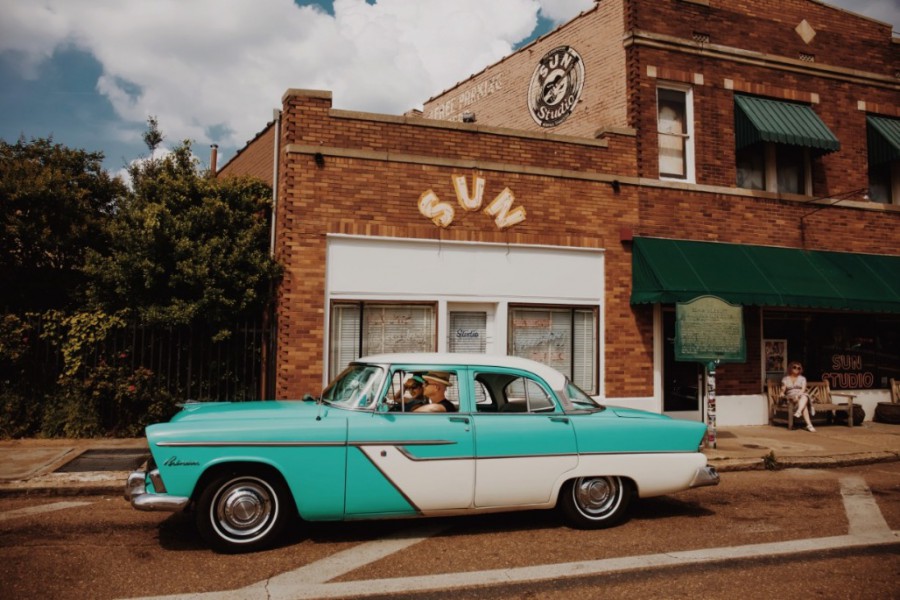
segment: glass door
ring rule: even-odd
[[[699,421],[703,419],[702,411],[703,385],[703,371],[699,363],[691,362],[676,361],[674,352],[675,340],[675,311],[663,309],[663,318],[664,352],[663,363],[663,413],[676,418]]]

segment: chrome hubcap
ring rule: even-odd
[[[594,518],[601,517],[612,510],[618,502],[621,486],[617,478],[583,478],[576,481],[573,491],[578,508],[587,516]]]
[[[273,500],[274,492],[265,481],[254,478],[239,478],[223,486],[213,506],[215,520],[220,530],[230,537],[238,538],[242,541],[249,541],[259,536],[274,522],[274,517],[277,513],[277,506]]]

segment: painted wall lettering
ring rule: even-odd
[[[513,207],[515,200],[515,194],[508,187],[503,189],[482,212],[494,218],[495,225],[501,230],[509,228],[526,220],[527,212],[523,206]],[[473,175],[471,191],[465,175],[452,175],[451,179],[459,205],[466,211],[470,212],[479,210],[483,203],[486,181],[482,176]],[[449,227],[452,223],[456,214],[452,205],[446,202],[442,202],[435,192],[429,189],[420,196],[418,203],[419,212],[438,226],[444,228]]]
[[[430,119],[461,121],[463,111],[479,101],[490,96],[496,92],[502,89],[502,72],[466,90],[429,110],[425,116]]]

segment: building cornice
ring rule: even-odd
[[[473,169],[481,171],[556,178],[613,184],[623,187],[627,186],[676,190],[681,192],[713,194],[753,200],[773,200],[798,205],[849,208],[888,213],[900,213],[900,205],[889,205],[872,202],[830,198],[813,198],[801,195],[776,193],[732,187],[684,183],[603,173],[531,166],[480,160],[458,159],[436,156],[313,145],[289,144],[284,149],[287,154],[315,155],[320,153],[324,158],[328,157],[462,169]]]
[[[900,92],[900,80],[890,76],[864,71],[799,60],[776,55],[727,46],[707,43],[640,30],[633,30],[625,34],[623,47],[640,46],[705,57],[819,77],[823,77],[841,81],[884,88]]]

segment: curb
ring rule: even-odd
[[[129,473],[124,471],[112,471],[108,472],[94,472],[71,474],[63,474],[53,473],[25,481],[0,482],[0,497],[31,496],[66,496],[109,495],[122,496],[125,488],[125,483]]]
[[[774,454],[774,460],[764,457],[754,458],[712,459],[707,462],[721,472],[729,472],[759,470],[780,470],[792,468],[809,469],[838,468],[900,461],[900,454],[894,452],[884,451],[842,455],[838,457],[779,457]]]

